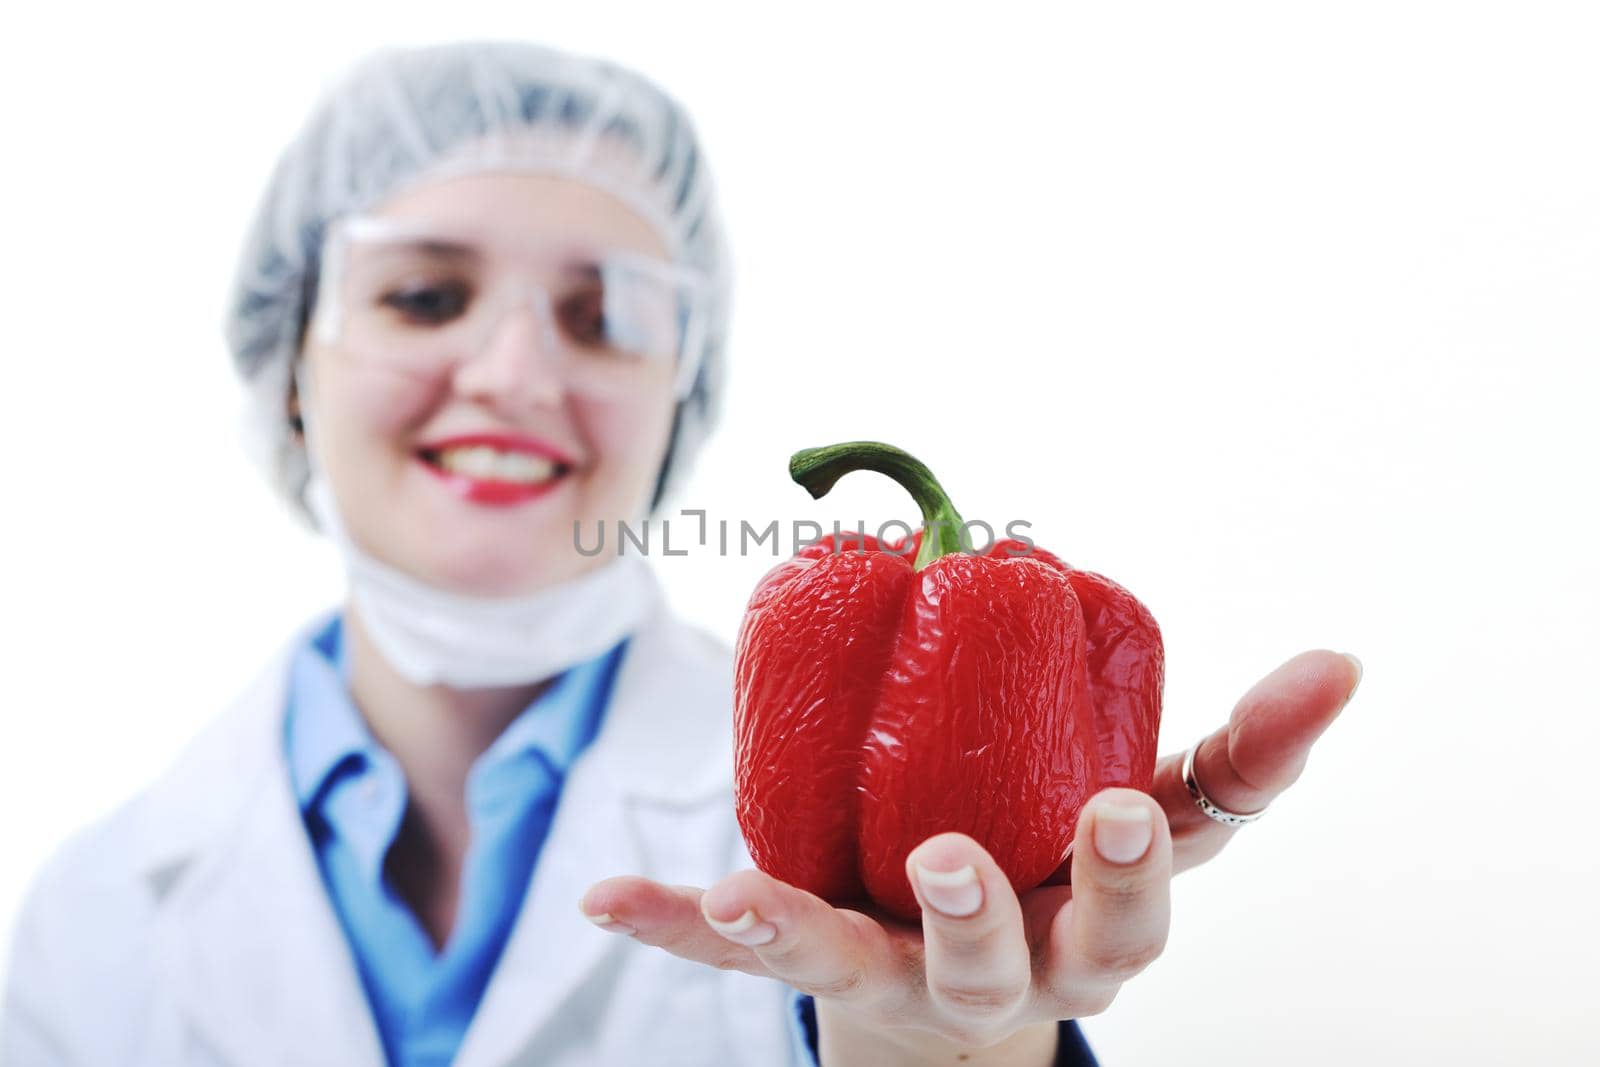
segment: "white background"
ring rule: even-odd
[[[792,449],[860,436],[894,441],[929,462],[968,517],[1029,519],[1040,544],[1129,586],[1161,620],[1169,653],[1163,751],[1217,726],[1250,683],[1302,648],[1330,647],[1363,657],[1366,681],[1295,789],[1209,868],[1179,877],[1168,952],[1085,1029],[1106,1063],[1594,1062],[1595,847],[1597,432],[1600,253],[1600,30],[1591,4],[1480,3],[929,5],[483,4],[461,1],[407,11],[390,2],[13,12],[0,52],[5,118],[5,349],[4,696],[0,721],[0,923],[55,843],[153,778],[301,620],[338,594],[335,561],[269,495],[236,444],[238,398],[218,329],[239,240],[272,163],[323,83],[370,46],[482,36],[524,36],[637,65],[681,98],[698,120],[722,193],[738,268],[728,417],[682,501],[723,519],[913,519],[910,502],[888,481],[858,474],[815,504],[784,473]],[[697,554],[658,562],[680,609],[731,640],[749,589],[772,560]]]

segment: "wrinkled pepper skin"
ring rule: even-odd
[[[907,854],[928,837],[947,830],[968,833],[989,851],[1019,893],[1062,875],[1081,806],[1099,789],[1115,785],[1148,790],[1153,774],[1164,670],[1160,632],[1150,612],[1116,583],[1018,541],[1000,540],[981,553],[947,552],[915,568],[925,549],[921,530],[908,543],[880,544],[868,534],[825,538],[770,571],[751,596],[738,638],[735,668],[736,814],[752,858],[764,872],[838,904],[869,898],[894,915],[916,921],[920,911],[904,871]]]

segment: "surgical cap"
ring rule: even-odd
[[[312,313],[325,231],[340,216],[367,210],[409,186],[473,171],[513,169],[569,175],[605,189],[653,223],[678,262],[700,269],[711,283],[707,323],[697,378],[677,406],[668,450],[651,503],[652,513],[678,488],[719,415],[730,287],[729,258],[707,166],[687,113],[655,83],[614,63],[523,42],[463,42],[418,48],[388,48],[371,53],[323,92],[301,130],[279,158],[250,225],[229,295],[223,329],[236,369],[246,384],[245,445],[302,519],[315,526],[304,495],[309,472],[303,441],[289,419],[287,405],[294,364]]]

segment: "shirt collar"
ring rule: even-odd
[[[294,652],[291,659],[287,713],[285,721],[287,754],[294,793],[303,812],[311,808],[341,765],[358,756],[364,763],[378,745],[347,696],[340,613],[335,609],[326,620],[311,629],[308,637]]]
[[[294,793],[303,813],[312,808],[349,763],[363,768],[378,761],[383,750],[348,695],[348,662],[344,645],[341,609],[335,609],[325,621],[309,629],[309,637],[293,653],[285,721],[286,751]],[[526,706],[475,762],[471,774],[474,779],[534,752],[559,776],[564,774],[597,733],[609,695],[610,685],[629,639],[625,638],[602,655],[568,669]]]

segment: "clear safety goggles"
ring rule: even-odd
[[[680,399],[691,390],[703,353],[709,300],[706,279],[701,272],[633,251],[569,246],[531,246],[498,233],[443,222],[356,215],[338,218],[329,229],[317,297],[316,336],[353,358],[407,375],[434,376],[482,352],[513,324],[532,328],[540,357],[554,362],[574,388],[595,391],[627,390],[658,374],[669,374]]]

